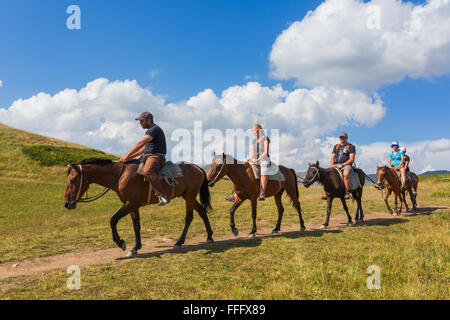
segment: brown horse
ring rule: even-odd
[[[377,187],[382,190],[382,189],[386,188],[386,193],[384,198],[388,211],[396,216],[402,212],[402,203],[405,203],[406,211],[409,212],[409,208],[406,200],[405,191],[401,187],[401,182],[399,177],[395,169],[386,166],[377,167]],[[406,187],[410,195],[411,200],[413,207],[413,214],[415,214],[417,208],[416,197],[413,193],[412,188],[414,185],[414,189],[417,190],[418,182],[418,178],[416,174],[410,172],[411,175],[414,181],[413,183],[408,179],[406,179]],[[395,206],[393,211],[389,205],[388,199],[392,191],[395,196],[394,202]],[[400,208],[398,208],[398,198],[400,198]]]
[[[328,228],[331,212],[332,203],[334,198],[340,198],[348,219],[347,225],[349,226],[353,225],[352,219],[349,212],[345,199],[345,186],[343,180],[335,168],[321,168],[318,161],[314,164],[309,164],[308,170],[304,182],[304,186],[307,188],[315,182],[319,182],[323,185],[327,199],[327,213],[325,221],[320,228]],[[351,191],[353,199],[357,200],[357,208],[355,216],[355,223],[364,223],[364,217],[361,200],[362,196],[363,187],[365,183],[365,174],[361,169],[355,168],[354,170],[358,175],[361,186],[355,190]]]
[[[219,155],[215,155],[210,169],[207,176],[209,181],[209,185],[212,186],[226,175],[230,178],[234,185],[235,195],[235,200],[233,205],[230,210],[230,228],[236,237],[238,234],[238,230],[235,225],[234,216],[236,210],[246,199],[250,199],[252,209],[251,213],[253,224],[249,237],[255,237],[257,229],[256,223],[257,209],[257,200],[260,193],[260,180],[256,179],[253,171],[249,163],[240,163],[232,157],[224,154]],[[265,192],[266,197],[274,196],[275,202],[277,207],[278,215],[277,223],[272,232],[277,234],[280,230],[284,209],[281,201],[283,192],[286,191],[292,201],[293,206],[298,212],[300,223],[300,232],[305,232],[305,228],[302,216],[296,175],[294,169],[289,169],[283,166],[278,166],[285,178],[285,182],[281,182],[269,180]]]
[[[89,199],[82,199],[83,194],[87,191],[92,182],[115,191],[123,205],[112,217],[110,221],[113,240],[122,250],[126,249],[125,241],[120,238],[116,228],[118,221],[126,215],[131,214],[135,235],[135,246],[127,255],[134,256],[141,247],[139,207],[158,203],[158,199],[153,192],[148,202],[149,183],[144,180],[143,176],[137,174],[139,161],[133,160],[126,163],[114,162],[108,159],[91,158],[68,166],[66,187],[64,197],[64,207],[75,210],[77,202],[89,202],[99,197],[93,197]],[[207,242],[213,242],[212,236],[213,232],[206,212],[211,209],[210,200],[210,195],[205,171],[196,165],[188,163],[181,163],[180,166],[183,174],[182,178],[177,178],[178,183],[173,188],[166,183],[162,183],[166,193],[170,198],[181,197],[186,200],[186,209],[185,226],[181,236],[175,245],[178,249],[184,243],[187,232],[193,217],[193,210],[197,211],[205,225],[207,233]],[[195,199],[200,193],[200,203]]]

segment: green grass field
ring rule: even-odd
[[[66,288],[67,270],[59,270],[39,276],[0,279],[0,299],[258,299],[449,299],[449,209],[441,209],[426,215],[383,220],[361,227],[352,227],[341,230],[307,232],[303,234],[292,232],[278,236],[236,241],[227,241],[178,252],[169,251],[159,255],[150,255],[120,263],[87,266],[81,269],[81,290],[70,290]],[[66,166],[56,164],[49,167],[23,153],[23,146],[52,145],[57,147],[80,148],[80,152],[90,152],[87,148],[5,127],[0,125],[0,263],[55,255],[81,248],[103,249],[116,247],[111,238],[109,219],[121,205],[115,194],[111,193],[94,203],[80,204],[75,211],[66,210],[62,204],[66,175]],[[184,225],[184,200],[177,199],[165,207],[149,206],[141,209],[142,239],[163,238],[177,239]],[[450,198],[445,195],[450,185],[450,175],[420,177],[418,206],[450,206]],[[228,213],[230,205],[224,198],[231,190],[230,181],[221,181],[211,191],[214,210],[209,215],[216,237],[230,234]],[[300,186],[300,197],[306,225],[323,222],[326,203],[318,199],[322,191],[318,186],[307,189]],[[258,207],[258,228],[272,228],[276,221],[276,206],[271,198]],[[372,212],[384,212],[385,208],[379,191],[369,186],[365,191],[363,206],[368,219]],[[381,268],[381,290],[370,290],[366,287],[367,269],[372,264]],[[250,230],[251,224],[249,203],[245,203],[236,212],[236,224],[242,232]],[[118,231],[130,246],[134,240],[131,219],[127,217],[119,222]],[[298,225],[298,217],[286,198],[283,225]],[[206,235],[201,218],[195,216],[186,241],[197,235]],[[341,205],[336,201],[331,219],[344,213]],[[353,202],[348,202],[353,217],[356,207]],[[92,195],[101,188],[91,188]]]

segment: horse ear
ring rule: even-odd
[[[213,155],[215,158],[216,154],[215,151],[213,151]]]
[[[316,167],[319,168],[319,161],[316,161]]]

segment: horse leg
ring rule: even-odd
[[[230,210],[230,224],[231,230],[235,236],[237,236],[239,232],[237,228],[235,227],[235,223],[234,216],[235,212],[243,202],[245,200],[243,200],[236,196],[235,199],[235,201],[233,205]]]
[[[134,248],[129,251],[127,255],[129,257],[136,255],[138,250],[142,248],[141,241],[140,228],[141,230],[140,223],[140,216],[138,208],[131,213],[131,215],[135,236],[135,244]]]
[[[347,216],[348,220],[347,226],[352,226],[353,224],[351,216],[350,216],[348,208],[346,203],[345,198],[341,198],[341,200],[342,204]]]
[[[174,246],[176,248],[181,248],[185,241],[186,235],[190,225],[193,219],[193,210],[194,202],[192,198],[188,196],[185,198],[186,202],[186,208],[185,225],[182,233],[179,239]]]
[[[256,226],[257,208],[257,202],[256,198],[252,198],[254,199],[251,199],[251,207],[252,225],[252,229],[248,236],[249,237],[251,238],[256,236],[257,226]]]
[[[212,237],[213,232],[208,218],[206,209],[200,205],[200,203],[196,200],[195,199],[194,206],[194,210],[196,210],[198,214],[199,214],[203,221],[207,232],[207,242],[212,242],[214,241]]]
[[[126,242],[122,239],[120,239],[120,237],[117,231],[117,224],[119,220],[128,214],[133,210],[131,208],[132,206],[130,202],[126,202],[111,218],[110,221],[110,225],[112,233],[113,240],[117,245],[120,248],[125,251],[126,249]]]
[[[391,193],[391,190],[389,189],[387,189],[385,195],[384,200],[387,207],[388,212],[391,214],[395,213],[394,212],[389,205],[388,199]]]
[[[356,197],[357,203],[357,213],[359,210],[359,220],[358,218],[357,222],[364,223],[364,215],[362,205],[362,187],[359,193],[357,199]]]
[[[300,228],[300,232],[304,232],[306,229],[302,215],[300,202],[297,196],[297,192],[292,188],[290,188],[288,184],[286,184],[286,191],[290,198],[291,198],[293,207],[295,208],[299,216]],[[295,183],[297,183],[296,180]]]
[[[404,189],[402,192],[402,198],[404,199],[402,199],[405,205],[406,211],[407,212],[409,212],[409,208],[407,203],[406,200],[406,192]]]
[[[331,210],[332,206],[333,198],[329,196],[327,196],[327,212],[326,219],[324,223],[323,225],[322,223],[321,229],[328,227],[329,223],[330,216],[331,214]]]
[[[280,230],[282,219],[283,214],[284,212],[284,208],[281,200],[284,190],[282,189],[281,191],[274,196],[276,207],[277,205],[278,217],[277,223],[275,227],[272,231],[273,234],[278,233]]]

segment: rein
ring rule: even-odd
[[[320,176],[319,169],[314,167],[311,167],[311,169],[315,169],[316,171],[313,177],[310,179],[303,178],[297,175],[297,179],[298,178],[302,180],[303,180],[303,185],[306,181],[306,183],[310,183],[311,184],[316,181],[316,176],[318,181],[320,178]]]
[[[83,199],[79,199],[80,194],[83,180],[83,171],[82,167],[79,163],[78,166],[80,170],[80,183],[79,190],[77,195],[76,202],[92,202],[102,197],[116,185],[122,175],[125,168],[125,164],[123,164],[122,168],[119,174],[115,179],[110,187],[106,187],[98,194],[94,196],[85,198]],[[89,184],[88,182],[88,186],[89,188]]]
[[[225,168],[226,172],[225,170],[225,174],[227,174],[227,170],[226,165],[227,164],[223,163],[221,168],[217,174],[216,175],[211,183],[214,184],[216,183],[217,177],[219,177],[223,169]]]

